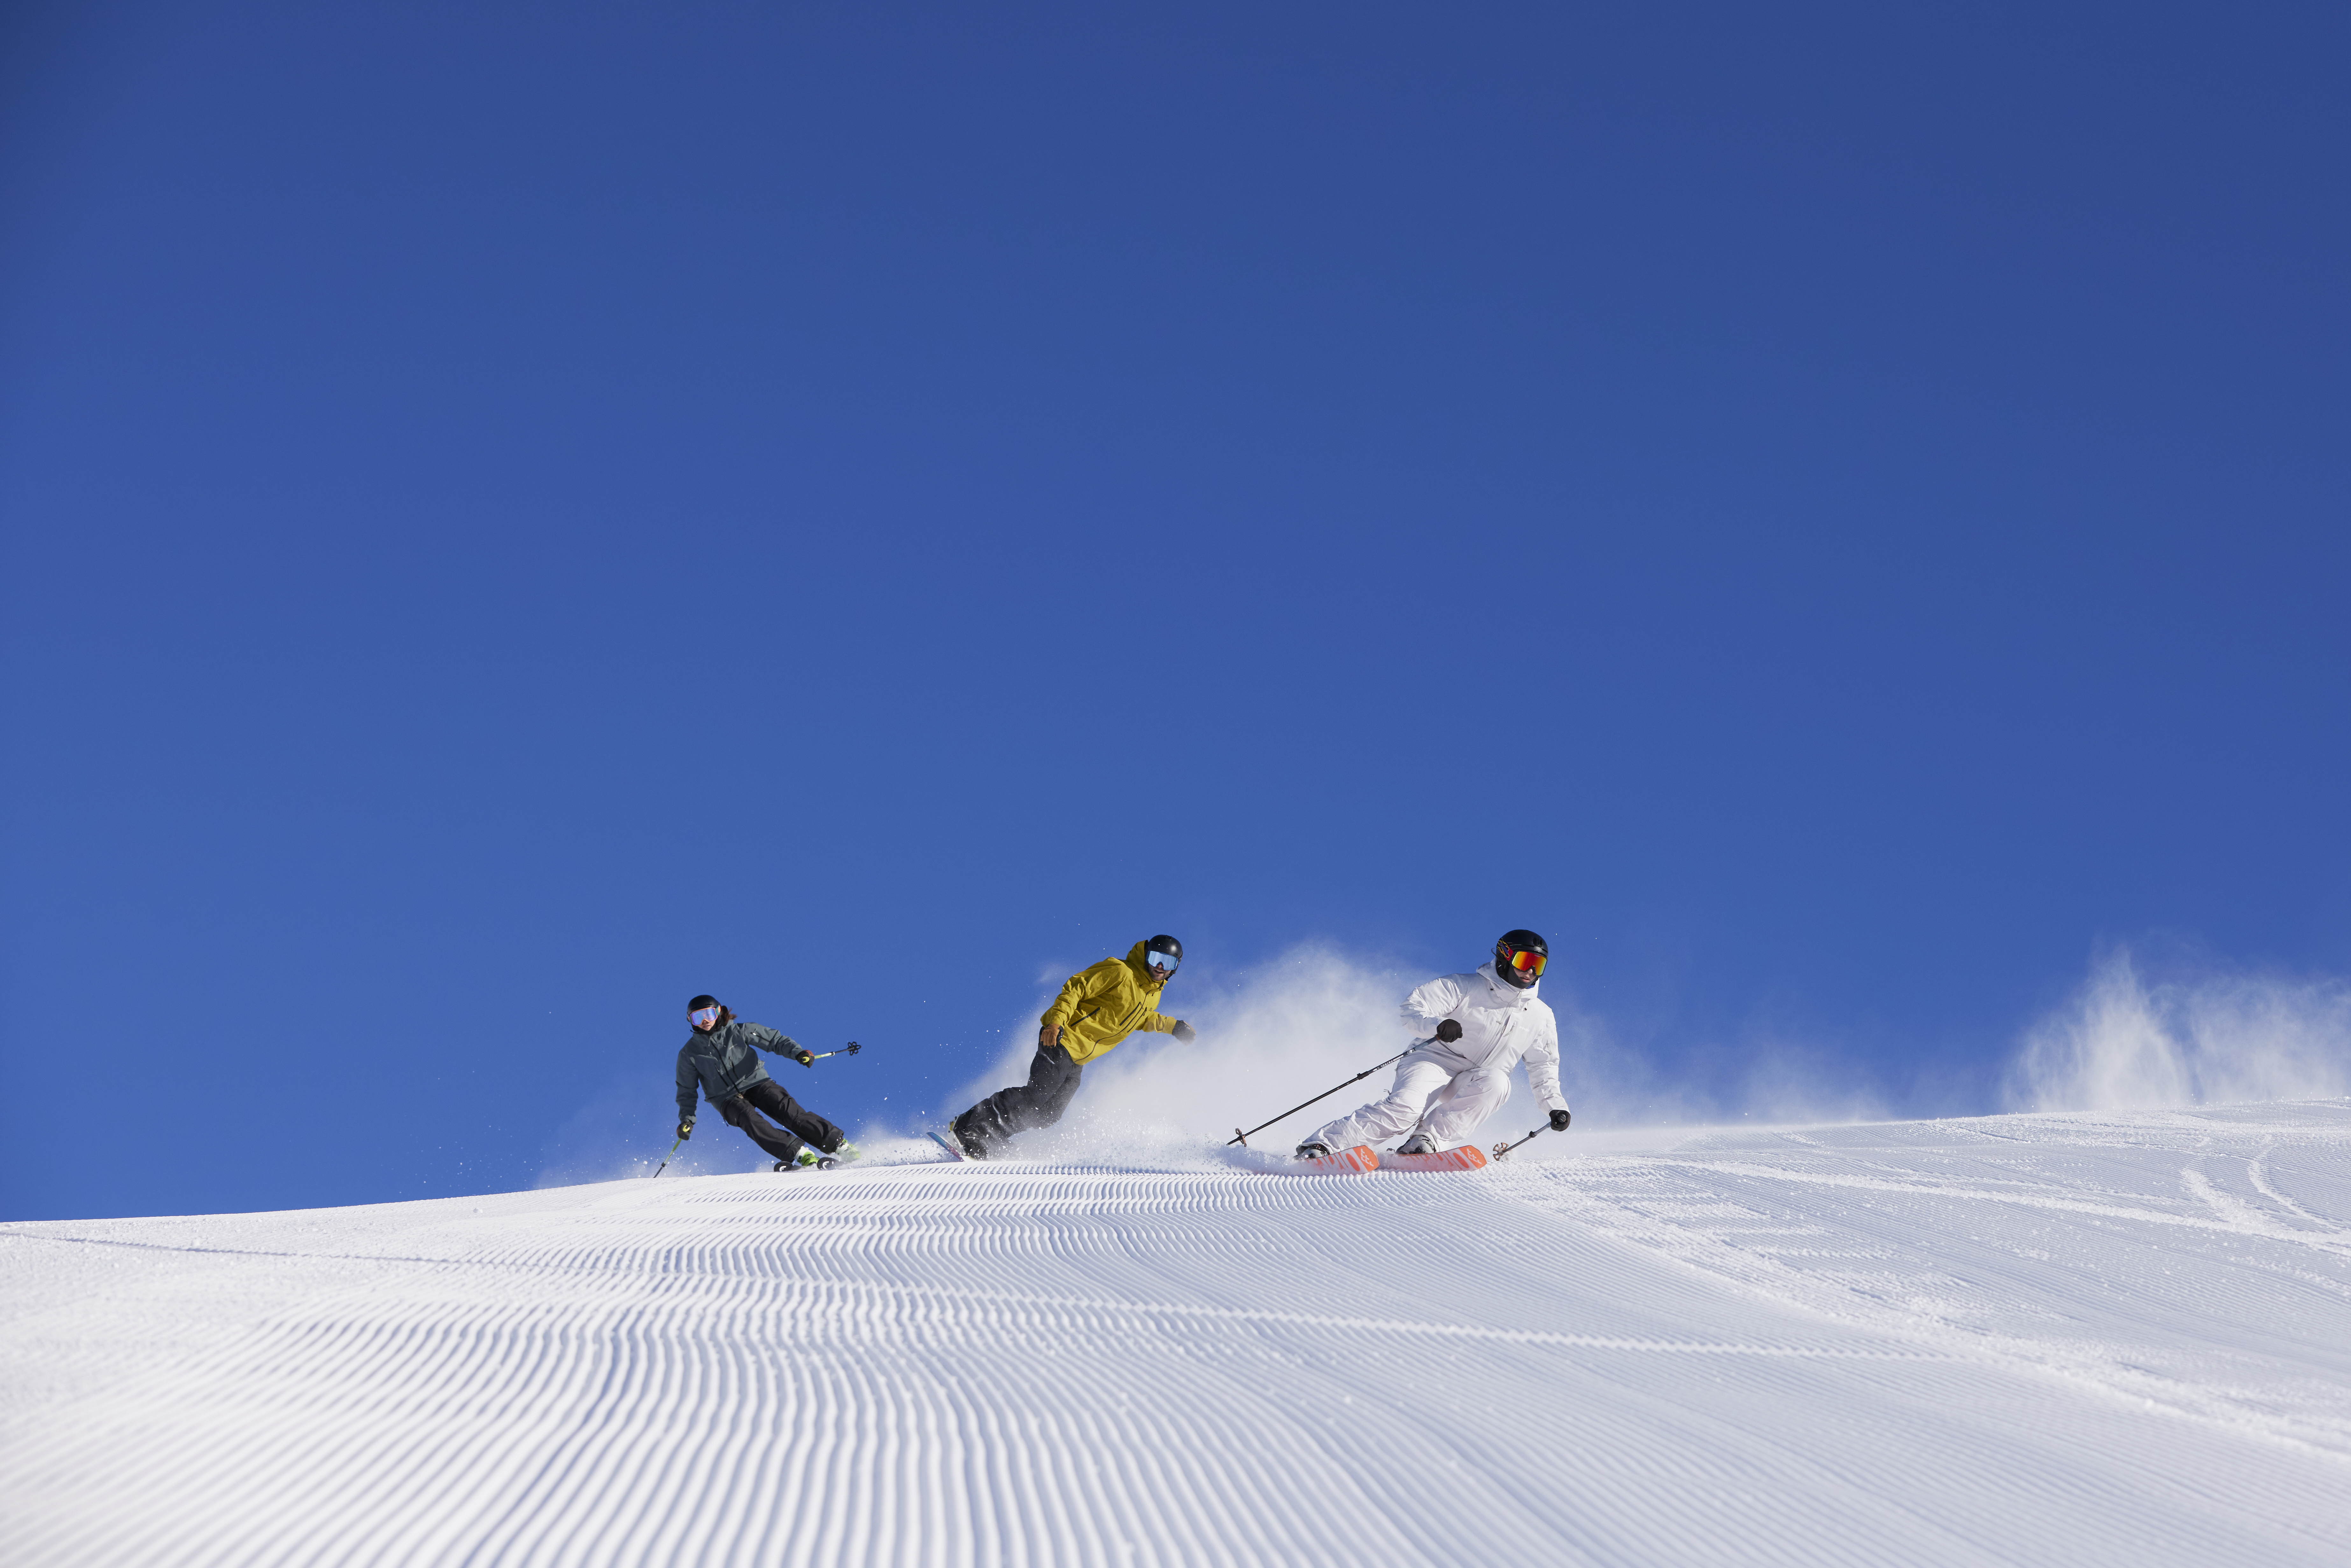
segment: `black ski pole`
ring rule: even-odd
[[[664,1156],[664,1160],[653,1174],[654,1178],[658,1176],[665,1167],[669,1157],[674,1155],[677,1147],[684,1139],[682,1134],[679,1138],[674,1140],[671,1149]]]
[[[1237,1128],[1237,1136],[1228,1142],[1227,1147],[1236,1143],[1247,1147],[1248,1137],[1323,1099],[1356,1082],[1408,1054],[1422,1042],[1416,1041],[1413,1047],[1364,1071],[1353,1077],[1284,1112],[1265,1123],[1245,1131]]]
[[[1535,1129],[1518,1141],[1505,1145],[1498,1144],[1493,1149],[1491,1157],[1495,1160],[1499,1160],[1506,1156],[1514,1150],[1545,1131],[1550,1130],[1547,1124]]]
[[[811,1061],[837,1055],[855,1055],[862,1049],[858,1042],[852,1040],[840,1050],[812,1054]]]

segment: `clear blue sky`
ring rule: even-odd
[[[869,1043],[810,1103],[848,1122],[977,1070],[1049,968],[1173,930],[1209,988],[1311,938],[1433,972],[1471,965],[1505,926],[1546,930],[1567,992],[1671,1074],[1725,1075],[1756,1039],[1795,1040],[1903,1110],[1982,1111],[2019,1029],[2077,983],[2100,943],[2173,942],[2241,966],[2350,971],[2351,15],[2339,5],[563,5],[403,4],[26,4],[0,20],[0,578],[7,747],[0,952],[7,1121],[0,1209],[22,1217],[304,1206],[525,1186],[564,1121],[642,1075],[644,1144],[661,1152],[684,998],[705,988],[813,1044]]]

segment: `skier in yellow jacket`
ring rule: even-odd
[[[956,1117],[951,1128],[957,1144],[973,1158],[987,1158],[1013,1134],[1057,1123],[1076,1092],[1084,1064],[1104,1054],[1137,1030],[1171,1033],[1180,1042],[1196,1038],[1191,1025],[1155,1010],[1164,988],[1182,959],[1182,945],[1175,937],[1163,935],[1134,944],[1124,958],[1107,957],[1070,977],[1041,1018],[1037,1050],[1025,1084],[1008,1087]]]

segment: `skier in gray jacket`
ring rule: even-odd
[[[738,1018],[706,993],[689,1002],[689,1019],[693,1031],[676,1058],[677,1137],[683,1141],[693,1135],[696,1087],[728,1124],[739,1128],[775,1160],[778,1172],[797,1162],[830,1168],[857,1155],[840,1128],[802,1107],[768,1074],[757,1053],[762,1050],[811,1066],[815,1056],[779,1031]],[[804,1143],[819,1153],[804,1156]]]

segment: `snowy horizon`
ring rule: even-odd
[[[841,1173],[716,1176],[271,1214],[0,1226],[8,1264],[0,1549],[16,1563],[356,1562],[1092,1563],[1517,1560],[1610,1564],[2339,1563],[2351,1542],[2351,1100],[2159,1111],[2042,1113],[1927,1122],[1551,1136],[1477,1176],[1290,1176],[1270,1154],[1106,1165],[1063,1157],[965,1166],[894,1145]]]

